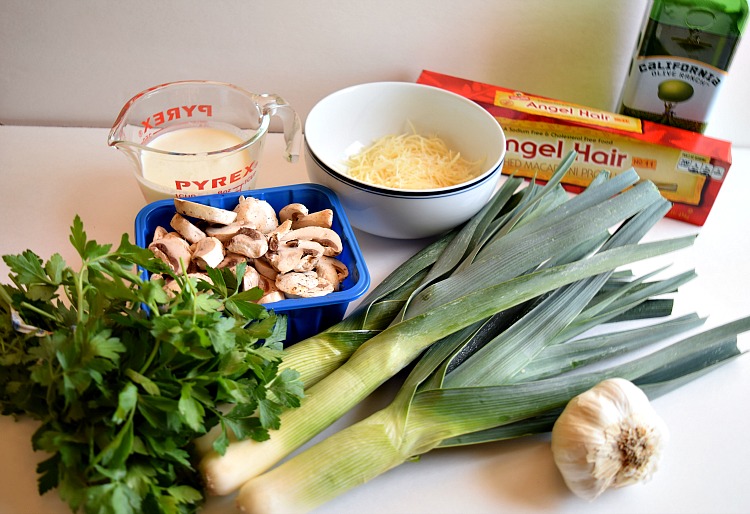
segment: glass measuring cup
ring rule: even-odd
[[[184,197],[246,190],[254,188],[265,138],[272,117],[277,116],[281,120],[286,144],[284,155],[287,161],[294,162],[298,158],[301,140],[301,124],[297,113],[279,95],[251,93],[231,84],[211,81],[181,81],[163,84],[143,91],[128,101],[119,114],[109,134],[108,145],[123,151],[135,166],[135,176],[148,203],[163,198]]]

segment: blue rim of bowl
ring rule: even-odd
[[[356,189],[367,192],[384,196],[406,198],[436,198],[446,196],[451,196],[478,187],[496,176],[500,171],[504,162],[504,157],[499,162],[495,168],[488,172],[484,171],[484,177],[476,181],[469,181],[455,186],[449,189],[420,191],[416,190],[404,190],[386,189],[371,185],[351,178],[341,173],[337,172],[321,161],[309,146],[305,140],[305,149],[308,153],[309,157],[315,162],[322,171],[334,178]]]

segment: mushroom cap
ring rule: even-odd
[[[267,304],[272,303],[286,299],[286,298],[283,292],[277,290],[267,293],[256,303],[261,304]]]
[[[264,304],[282,300],[286,298],[285,294],[277,288],[275,281],[261,275],[259,275],[259,282],[258,286],[264,291],[263,296],[259,299],[257,303]]]
[[[239,233],[244,226],[242,223],[235,222],[227,225],[215,225],[207,227],[205,231],[206,235],[217,238],[225,244],[233,237]]]
[[[162,226],[157,226],[154,230],[154,232],[152,240],[155,241],[167,235],[169,232],[167,229]]]
[[[281,237],[287,233],[292,230],[292,220],[286,220],[280,224],[273,230],[266,234],[269,240],[269,244],[272,239],[277,240]]]

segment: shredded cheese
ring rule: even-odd
[[[446,187],[466,182],[480,174],[482,161],[469,161],[463,158],[460,153],[450,149],[442,139],[436,136],[426,137],[413,132],[395,135],[386,135],[376,140],[369,146],[347,160],[348,176],[369,184],[399,189],[416,190]]]

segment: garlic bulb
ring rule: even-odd
[[[619,377],[604,381],[570,401],[554,425],[551,438],[551,443],[554,460],[570,490],[584,499],[593,500],[609,487],[617,488],[648,480],[656,470],[660,455],[669,438],[665,423],[656,413],[643,391],[632,383]]]

